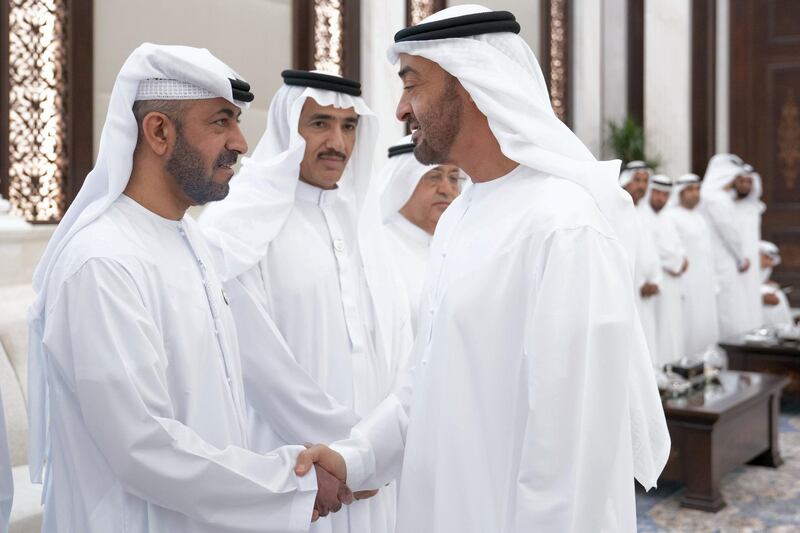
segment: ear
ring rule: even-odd
[[[140,133],[142,140],[156,155],[163,156],[169,152],[170,146],[174,144],[177,133],[175,126],[171,119],[164,114],[159,112],[154,111],[147,114],[143,119]]]

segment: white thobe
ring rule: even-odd
[[[398,267],[408,295],[413,330],[416,332],[417,318],[429,253],[432,236],[424,230],[411,222],[398,212],[386,222],[387,236],[390,242],[394,260]]]
[[[648,202],[643,202],[639,207],[651,218],[661,267],[663,272],[659,296],[656,301],[656,326],[657,350],[659,366],[673,362],[686,355],[684,350],[683,315],[683,287],[681,270],[686,256],[686,252],[674,223],[669,219],[654,211]]]
[[[657,312],[660,293],[646,297],[641,295],[641,287],[646,283],[654,284],[661,288],[663,276],[658,250],[655,241],[655,234],[654,219],[639,204],[635,211],[640,230],[635,263],[635,285],[637,309],[649,350],[652,363],[655,368],[660,368],[658,346]]]
[[[253,449],[260,452],[285,444],[334,441],[348,435],[353,425],[382,401],[390,393],[397,364],[376,340],[377,331],[372,299],[366,282],[358,247],[355,210],[337,189],[324,190],[299,181],[293,207],[281,230],[270,244],[266,255],[257,265],[227,284],[239,332],[250,421],[249,432]],[[391,485],[369,500],[358,501],[312,525],[312,532],[391,532],[394,524],[395,490]],[[271,316],[278,331],[268,333],[264,315]]]
[[[188,216],[179,221],[164,219],[123,195],[104,214],[75,235],[64,249],[50,281],[43,333],[49,400],[49,434],[51,449],[45,478],[43,531],[76,533],[279,532],[308,530],[316,492],[316,479],[313,473],[299,479],[292,470],[301,446],[286,447],[261,456],[247,449],[245,405],[239,356],[233,319],[196,223]]]
[[[629,532],[636,531],[628,377],[634,352],[647,350],[637,322],[627,253],[590,196],[578,185],[521,166],[502,178],[470,187],[445,211],[434,235],[409,380],[370,417],[354,428],[351,438],[332,446],[344,455],[351,486],[377,486],[400,473],[397,533],[576,532],[580,531]]]
[[[761,293],[762,279],[760,268],[761,218],[762,206],[761,202],[745,201],[737,201],[735,204],[736,220],[740,224],[741,230],[743,249],[746,256],[750,261],[751,267],[744,275],[745,281],[745,298],[747,314],[747,329],[757,328],[764,324],[763,309]]]
[[[753,243],[746,242],[756,230],[746,228],[755,225],[752,219],[751,206],[734,201],[730,194],[723,191],[703,199],[701,206],[711,228],[715,262],[715,269],[719,286],[717,301],[720,340],[724,340],[733,338],[759,326],[760,322],[752,311],[753,307],[761,308],[760,293],[760,283],[756,285],[756,291],[753,295],[751,279],[754,274],[758,280],[758,239]],[[738,269],[745,259],[750,260],[750,269],[742,274]]]
[[[13,499],[14,490],[12,473],[5,421],[1,390],[0,393],[0,533],[5,533],[7,532]]]
[[[677,206],[666,209],[664,215],[674,223],[686,251],[689,267],[680,279],[683,287],[683,309],[684,353],[689,356],[701,355],[708,348],[716,345],[719,339],[717,304],[717,295],[718,287],[715,274],[711,229],[706,220],[697,208],[689,210],[682,206]]]

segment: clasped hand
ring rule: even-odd
[[[362,491],[353,493],[346,484],[347,472],[344,460],[338,453],[323,445],[318,444],[309,447],[298,456],[295,471],[300,476],[307,474],[314,467],[317,478],[318,489],[312,516],[312,522],[333,512],[339,511],[343,504],[348,505],[355,500],[365,499],[374,496],[378,491]]]

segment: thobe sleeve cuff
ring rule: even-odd
[[[306,475],[302,476],[295,475],[297,482],[297,488],[296,493],[291,505],[289,520],[289,531],[308,531],[311,523],[312,514],[317,492],[317,484],[316,471],[313,467]]]
[[[352,436],[351,438],[339,441],[331,444],[330,448],[340,454],[343,458],[345,462],[347,470],[347,486],[353,490],[368,490],[369,488],[365,486],[366,481],[370,478],[373,473],[374,467],[374,458],[371,451],[371,448],[366,438],[362,436]]]

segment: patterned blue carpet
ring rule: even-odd
[[[670,532],[693,533],[795,533],[800,532],[800,405],[784,407],[781,418],[780,439],[780,451],[785,463],[778,469],[753,466],[743,466],[722,478],[721,491],[728,505],[716,514],[680,508],[678,502],[684,488],[678,483],[665,482],[660,484],[657,490],[646,493],[637,485],[637,504],[638,526],[640,533],[659,533]]]

